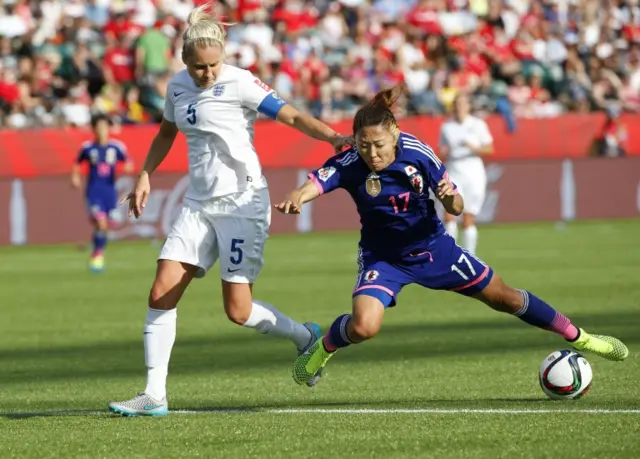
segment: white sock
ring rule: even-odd
[[[177,309],[165,310],[158,310],[149,308],[144,329],[145,362],[147,367],[147,382],[145,393],[158,400],[163,400],[166,396],[166,382],[171,351],[175,341],[176,333]]]
[[[475,254],[477,244],[478,236],[477,226],[473,225],[463,229],[462,234],[462,245],[469,253]]]
[[[256,329],[260,334],[271,334],[277,336],[285,337],[293,341],[298,349],[305,347],[309,342],[311,338],[310,331],[303,325],[283,314],[270,304],[261,301],[253,300],[252,309],[250,316],[243,326]]]
[[[454,220],[445,223],[445,229],[448,234],[452,237],[457,240],[458,236],[458,227],[457,222]]]

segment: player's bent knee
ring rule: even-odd
[[[105,218],[101,218],[96,220],[95,225],[96,228],[101,231],[108,231],[109,227],[108,220]]]
[[[349,323],[349,335],[355,341],[359,342],[373,338],[379,331],[381,327],[384,314],[384,306],[378,298],[366,295],[358,295],[354,299],[352,319]]]
[[[245,305],[234,303],[225,304],[225,312],[228,319],[232,322],[239,325],[244,325],[248,321],[251,314],[251,305]]]
[[[358,342],[370,339],[374,337],[379,332],[380,328],[380,324],[374,320],[362,319],[358,321],[351,320],[350,325],[351,329],[349,335],[353,340]]]
[[[168,289],[164,286],[155,281],[149,293],[148,304],[149,308],[160,310],[169,310],[175,308],[177,305],[177,299],[175,298],[175,294],[172,294],[171,289]]]
[[[161,310],[169,310],[176,307],[185,290],[197,272],[197,267],[182,263],[168,260],[159,260],[155,278],[149,294],[148,304],[150,308]]]

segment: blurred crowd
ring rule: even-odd
[[[606,110],[611,116],[623,111],[640,112],[640,7],[637,0],[216,0],[212,6],[223,20],[237,23],[227,29],[227,62],[253,71],[275,89],[280,96],[298,108],[330,122],[351,117],[358,106],[378,90],[404,81],[409,94],[398,109],[399,114],[447,114],[457,93],[465,91],[471,94],[475,112],[503,114],[511,131],[520,117],[553,117],[562,113]],[[187,16],[198,0],[4,0],[0,13],[0,127],[19,129],[43,126],[87,126],[93,113],[106,113],[125,125],[160,121],[168,78],[181,69],[181,37]]]

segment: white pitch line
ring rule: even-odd
[[[640,410],[618,410],[596,409],[533,409],[529,410],[525,409],[274,409],[265,411],[272,413],[322,413],[337,414],[341,413],[364,414],[538,414],[561,413],[602,414],[640,414]]]
[[[368,409],[364,408],[360,409],[321,409],[251,409],[245,409],[173,410],[169,414],[195,415],[236,414],[305,414],[309,413],[318,414],[486,414],[509,415],[545,414],[607,414],[611,415],[620,414],[640,414],[640,409]],[[0,417],[58,416],[101,416],[114,415],[107,411],[81,411],[74,411],[24,412],[0,413]]]

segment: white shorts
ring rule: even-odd
[[[454,167],[447,170],[451,179],[457,186],[464,200],[464,209],[463,213],[471,214],[475,216],[479,214],[485,199],[487,180],[484,168],[475,167],[460,169]]]
[[[268,188],[257,190],[250,190],[204,201],[196,201],[185,198],[182,208],[169,233],[158,258],[186,263],[199,267],[196,277],[201,278],[220,259],[221,278],[226,281],[236,283],[254,283],[264,263],[263,256],[264,248],[268,235],[271,217],[270,199]]]

